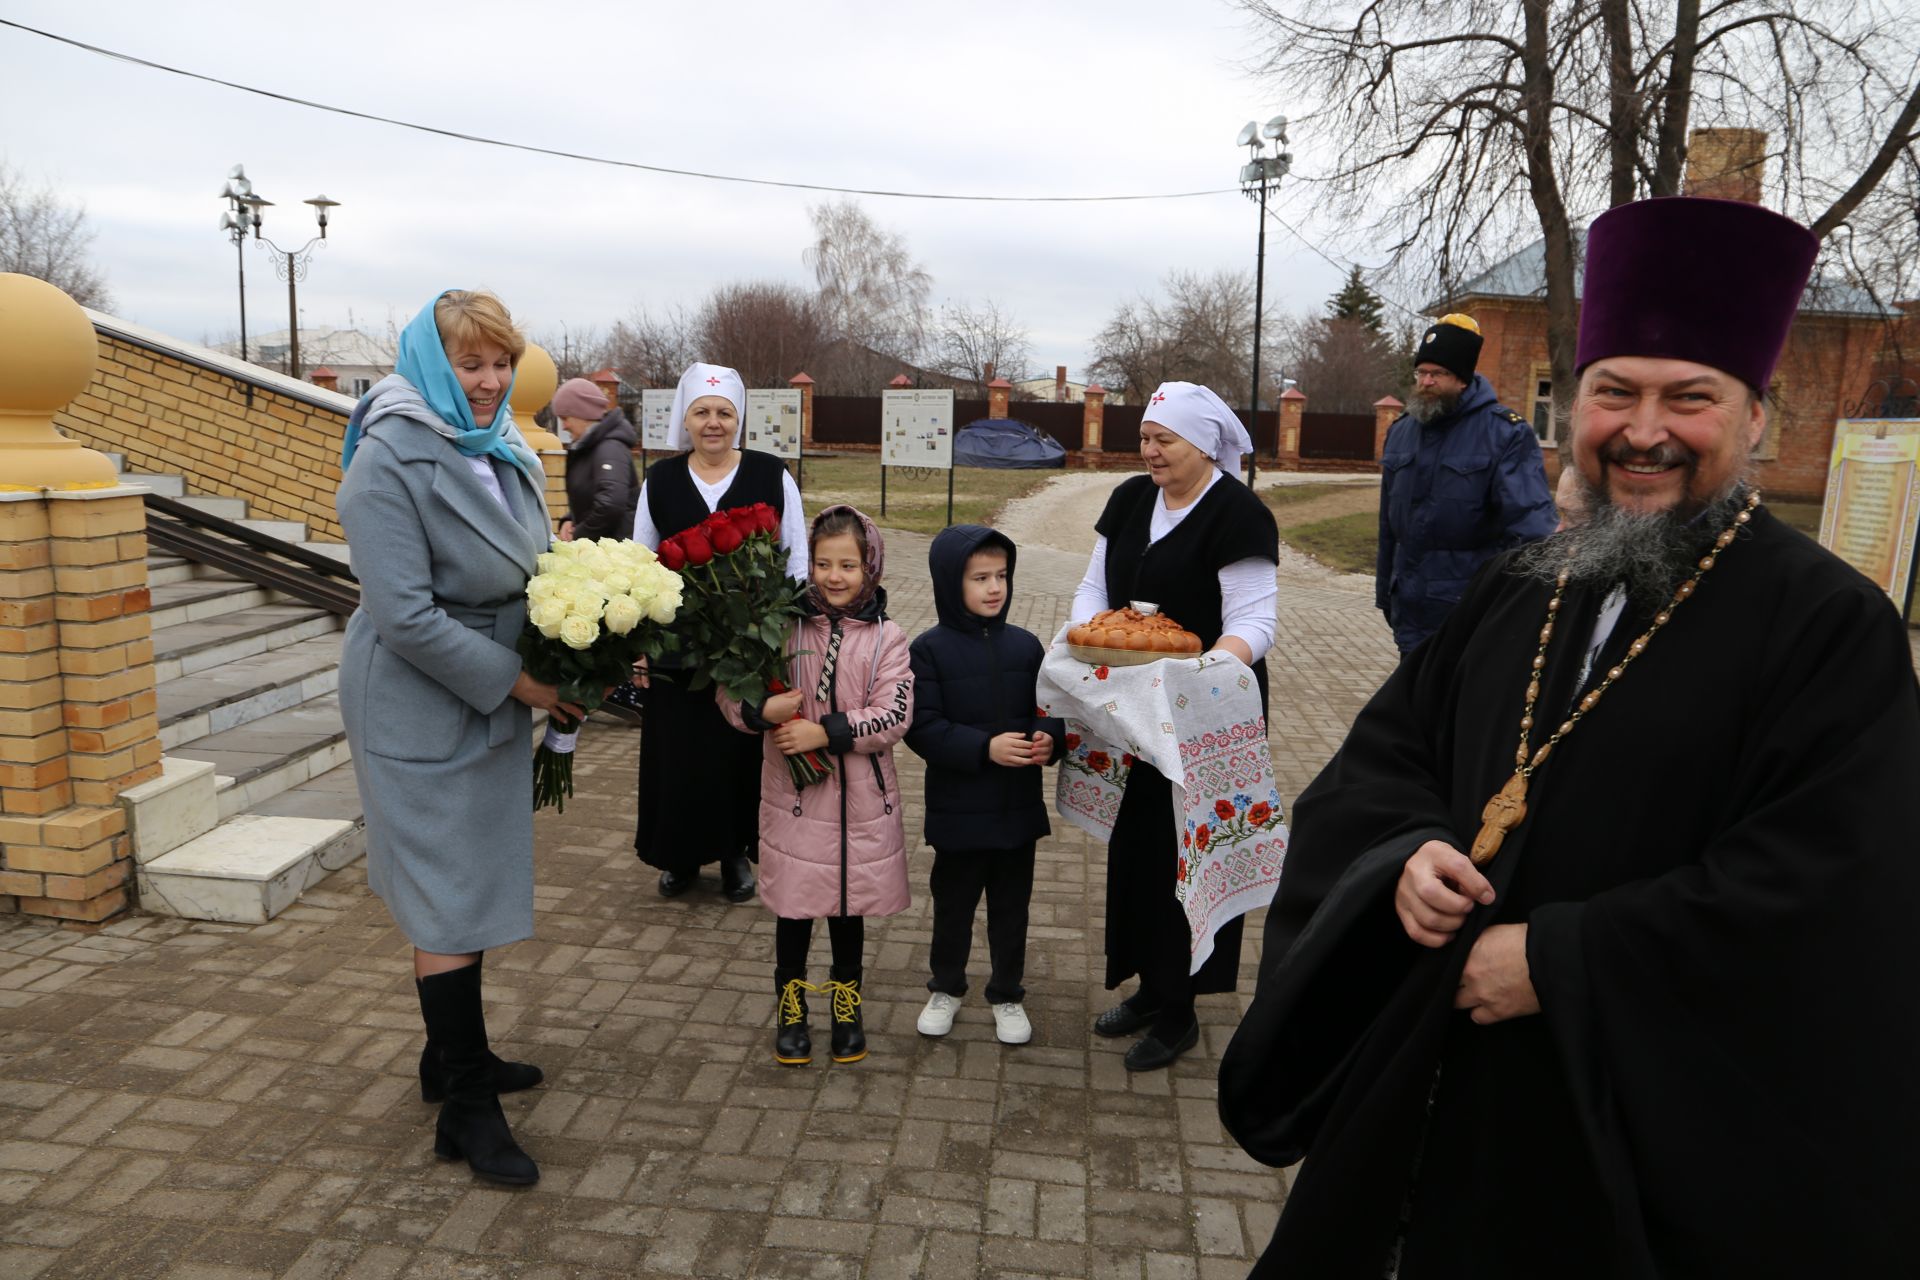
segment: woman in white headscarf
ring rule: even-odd
[[[1124,480],[1114,491],[1096,525],[1099,537],[1071,610],[1075,623],[1136,601],[1152,603],[1211,648],[1228,652],[1252,667],[1265,710],[1268,682],[1264,662],[1276,625],[1277,526],[1266,505],[1236,477],[1241,457],[1252,448],[1245,426],[1212,390],[1190,383],[1169,381],[1151,396],[1140,429],[1140,451],[1149,473]],[[1174,892],[1178,853],[1169,780],[1141,761],[1130,772],[1109,845],[1106,922],[1106,985],[1110,990],[1137,974],[1141,983],[1136,993],[1095,1020],[1094,1031],[1109,1038],[1147,1032],[1126,1054],[1125,1066],[1134,1071],[1164,1068],[1198,1041],[1195,995],[1234,990],[1239,962],[1242,918],[1219,931],[1212,955],[1197,973],[1189,974],[1190,942],[1186,920]]]
[[[660,870],[659,892],[674,897],[695,885],[702,865],[719,862],[723,894],[735,903],[754,894],[759,798],[760,743],[726,725],[710,689],[691,693],[670,660],[656,665],[669,678],[649,681],[642,695],[643,721],[635,847],[641,860]],[[671,410],[670,447],[683,452],[650,467],[637,499],[633,538],[651,548],[719,510],[765,502],[781,514],[780,540],[788,555],[787,575],[804,580],[807,575],[807,534],[800,492],[781,459],[741,448],[746,392],[739,374],[723,366],[695,363],[682,374]]]

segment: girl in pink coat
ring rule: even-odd
[[[831,1057],[839,1063],[857,1062],[868,1054],[860,1012],[864,917],[896,914],[909,904],[902,801],[890,752],[912,724],[912,678],[906,634],[885,616],[882,539],[872,522],[852,506],[828,507],[813,520],[810,536],[810,586],[806,614],[789,634],[792,691],[771,696],[758,708],[720,697],[720,707],[737,729],[765,734],[761,780],[759,889],[761,901],[777,915],[775,984],[778,997],[775,1056],[781,1064],[802,1065],[812,1060],[805,991],[826,991],[832,1010]],[[825,988],[806,983],[806,964],[815,918],[828,919],[833,964]],[[834,760],[832,775],[801,790],[792,781],[785,757],[822,748]]]

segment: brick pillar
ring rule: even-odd
[[[1004,378],[996,377],[988,383],[989,418],[1002,419],[1007,418],[1011,383]]]
[[[132,862],[120,792],[161,774],[146,568],[145,510],[139,489],[114,489],[17,491],[0,495],[0,561],[15,566],[0,613],[7,635],[0,649],[0,891],[24,913],[94,924],[126,909]]]
[[[1278,466],[1284,470],[1298,470],[1300,462],[1300,442],[1302,422],[1307,397],[1296,388],[1290,388],[1281,395],[1279,405],[1278,442]]]
[[[803,451],[813,443],[813,408],[814,380],[803,371],[797,374],[789,380],[789,386],[801,391],[802,445]]]
[[[1103,447],[1104,400],[1107,393],[1099,383],[1091,383],[1086,389],[1083,399],[1083,451],[1091,453],[1101,452]]]
[[[613,369],[606,368],[587,375],[589,380],[603,393],[610,407],[617,407],[619,403],[619,377]]]
[[[1389,427],[1404,411],[1404,403],[1389,394],[1375,402],[1374,458],[1377,462],[1382,457]]]

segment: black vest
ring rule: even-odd
[[[1105,573],[1109,607],[1121,608],[1133,601],[1152,602],[1210,648],[1221,636],[1223,606],[1218,577],[1219,570],[1240,560],[1258,558],[1277,563],[1277,526],[1268,507],[1236,478],[1223,475],[1167,535],[1149,546],[1150,525],[1158,491],[1149,475],[1129,478],[1114,490],[1095,528],[1107,541]],[[1267,697],[1266,663],[1253,664],[1264,709]]]
[[[712,514],[691,478],[689,456],[683,453],[651,466],[647,474],[646,493],[650,520],[663,539],[695,526]],[[743,449],[734,477],[719,501],[719,511],[764,502],[784,515],[784,464],[773,455],[760,451]]]

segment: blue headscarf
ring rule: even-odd
[[[452,431],[444,432],[459,451],[468,457],[491,456],[521,468],[540,486],[545,483],[538,457],[528,448],[512,421],[509,400],[513,379],[500,391],[500,400],[490,427],[478,428],[463,389],[445,351],[434,312],[444,292],[428,303],[401,332],[395,374],[407,381],[425,401],[427,406]],[[342,471],[349,465],[362,432],[361,423],[370,400],[380,389],[376,388],[363,398],[350,419],[342,453]]]

